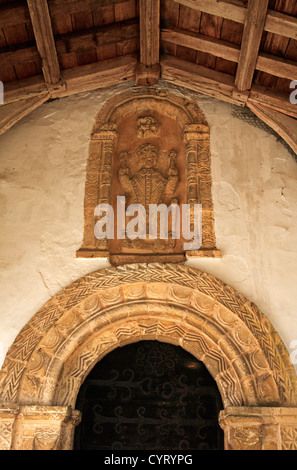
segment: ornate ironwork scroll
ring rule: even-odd
[[[223,448],[223,434],[218,423],[218,415],[222,407],[220,394],[214,381],[203,364],[182,349],[168,344],[151,341],[143,341],[113,352],[97,364],[83,385],[78,398],[77,406],[82,412],[82,422],[76,433],[75,448],[83,450],[214,450]]]

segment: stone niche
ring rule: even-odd
[[[100,257],[109,258],[111,264],[116,265],[138,262],[182,262],[191,257],[220,257],[220,252],[216,247],[211,189],[210,132],[202,112],[196,103],[169,94],[163,90],[142,88],[116,96],[107,103],[98,116],[91,137],[87,174],[85,200],[85,229],[83,245],[76,255],[83,258]],[[158,217],[153,240],[149,236],[149,208],[150,204],[167,208],[178,207],[180,218],[179,228],[180,236],[173,236],[174,216],[170,210],[166,216],[168,223],[168,237],[161,236],[161,226]],[[185,243],[192,242],[184,234],[182,212],[185,204],[189,206],[189,230],[193,233],[194,223],[194,205],[202,205],[202,242],[199,249],[185,250]],[[136,232],[139,228],[135,220],[135,216],[125,211],[133,204],[139,204],[145,208],[145,221],[146,233],[142,237],[131,238],[126,231],[129,223],[134,223]],[[96,207],[107,204],[113,208],[114,236],[99,240],[95,233],[96,224],[102,222],[102,232],[108,228],[103,228],[106,211],[96,215]],[[120,207],[124,216],[119,217]],[[119,205],[119,200],[125,203],[125,206]]]

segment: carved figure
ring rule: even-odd
[[[144,144],[138,148],[136,153],[137,159],[140,165],[140,169],[131,177],[129,176],[128,159],[129,155],[128,152],[123,152],[120,156],[121,165],[119,173],[119,177],[122,188],[129,200],[129,204],[140,204],[148,210],[150,204],[160,204],[171,199],[173,196],[179,181],[178,171],[175,164],[177,153],[174,151],[169,152],[169,156],[170,164],[167,178],[163,176],[157,168],[157,164],[159,156],[159,149],[155,146],[151,144]]]
[[[138,137],[141,138],[156,137],[160,137],[161,135],[161,126],[159,122],[156,119],[151,116],[142,116],[137,119],[138,132]]]

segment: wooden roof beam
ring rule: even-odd
[[[0,107],[0,135],[4,134],[6,131],[12,127],[23,118],[39,107],[44,103],[50,98],[50,92],[46,91],[38,95],[32,97],[28,97],[20,101],[14,102],[4,105]]]
[[[136,80],[138,85],[144,86],[147,85],[154,85],[159,80],[160,72],[160,66],[159,62],[160,54],[160,0],[139,0],[140,26],[140,62],[137,67]]]
[[[246,20],[247,9],[245,4],[239,0],[218,1],[216,0],[173,0],[175,2],[203,12],[244,24]],[[269,32],[293,39],[297,39],[297,18],[268,9],[266,20],[263,30]],[[262,3],[262,0],[258,0],[259,3]]]
[[[212,97],[240,106],[245,106],[249,103],[264,105],[268,108],[275,110],[292,117],[297,118],[297,109],[296,105],[290,104],[289,95],[259,86],[253,85],[250,91],[241,92],[236,88],[234,77],[224,73],[209,69],[205,67],[171,56],[164,55],[161,59],[161,78],[170,82]]]
[[[46,83],[54,85],[58,84],[61,78],[61,74],[59,64],[51,22],[47,0],[27,0],[29,10],[37,46],[42,62],[43,75]]]
[[[265,23],[268,7],[269,0],[249,0],[245,25],[243,35],[240,56],[236,76],[235,84],[239,91],[245,91],[250,89],[252,85],[255,70]]]
[[[125,81],[135,81],[135,72],[137,61],[137,55],[127,55],[123,56],[65,70],[61,72],[63,85],[58,87],[48,86],[44,81],[42,75],[37,76],[5,84],[5,104],[22,101],[32,97],[42,98],[45,94],[49,98],[60,98],[74,94],[106,87],[121,83]]]
[[[210,37],[196,33],[191,32],[187,32],[177,28],[167,28],[165,29],[161,29],[161,40],[172,44],[189,48],[201,52],[212,54],[213,56],[222,58],[229,61],[239,63],[242,52],[240,46],[215,38]],[[250,80],[254,69],[274,75],[274,76],[291,80],[295,80],[297,76],[297,62],[292,61],[274,56],[269,54],[259,53],[258,57],[256,57],[256,63],[254,66],[254,60],[250,72]],[[254,59],[253,55],[254,51],[246,50],[252,54],[248,58],[245,53],[246,60],[250,59],[250,60]],[[252,42],[255,35],[251,36],[248,35]],[[241,72],[243,73],[245,69],[241,68]],[[255,50],[255,57],[257,53]]]

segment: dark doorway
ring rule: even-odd
[[[218,425],[218,414],[223,408],[220,395],[215,382],[204,365],[180,347],[154,341],[144,341],[115,350],[100,361],[91,372],[82,386],[77,401],[76,408],[82,412],[82,421],[75,434],[75,450],[223,450],[223,432]]]

